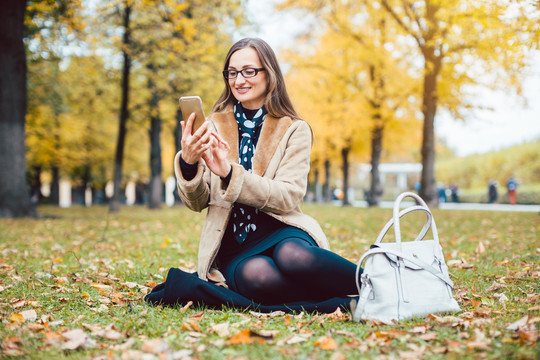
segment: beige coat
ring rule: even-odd
[[[238,130],[232,109],[231,106],[222,112],[211,114],[208,119],[211,124],[230,146],[229,159],[233,167],[232,175],[228,186],[207,168],[203,160],[199,161],[197,173],[192,180],[187,181],[183,178],[180,168],[180,152],[175,156],[174,165],[180,198],[189,209],[200,212],[204,209],[208,208],[199,246],[197,271],[200,278],[220,283],[226,282],[223,275],[213,267],[231,212],[233,203],[236,202],[254,207],[283,222],[306,231],[321,248],[329,249],[328,242],[319,224],[312,218],[302,213],[300,206],[306,191],[310,160],[312,134],[309,125],[304,121],[285,117],[278,119],[267,116],[263,124],[252,163],[253,174],[246,171],[238,162]]]

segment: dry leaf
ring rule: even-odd
[[[157,338],[156,339],[148,340],[144,342],[143,347],[143,351],[155,354],[157,354],[165,352],[169,350],[169,346],[163,339]]]
[[[11,323],[21,324],[25,322],[25,320],[23,315],[19,313],[14,313],[16,314],[12,314],[9,319]]]
[[[185,306],[183,306],[181,310],[180,309],[181,313],[182,313],[186,312],[189,307],[191,307],[193,305],[193,301],[189,301]]]
[[[25,306],[26,304],[26,300],[20,300],[18,301],[14,304],[11,306],[15,309],[17,309]]]
[[[128,349],[132,347],[136,342],[134,338],[129,338],[127,341],[121,344],[113,345],[111,348],[114,350],[121,350],[123,351]]]
[[[9,356],[18,356],[22,355],[22,352],[18,345],[22,343],[22,342],[20,338],[15,336],[9,336],[3,340],[2,348],[3,350],[2,354]]]
[[[202,320],[202,319],[204,316],[204,312],[200,312],[196,314],[194,314],[189,316],[189,318],[193,320],[198,321]]]
[[[258,342],[262,344],[264,344],[264,338],[260,336],[252,331],[248,329],[244,329],[239,332],[228,340],[227,344],[231,345],[236,344],[249,344],[254,342]]]
[[[312,335],[313,334],[305,333],[299,333],[301,334],[296,334],[291,336],[287,338],[281,342],[278,342],[278,346],[279,345],[283,343],[290,345],[293,344],[301,343],[307,341]]]
[[[326,350],[333,350],[337,348],[337,344],[335,340],[329,335],[327,335],[327,336],[319,338],[319,339],[315,341],[314,346],[320,347],[321,349]]]
[[[467,348],[474,349],[483,350],[487,350],[489,349],[489,345],[491,342],[491,340],[485,336],[485,335],[480,329],[476,328],[474,330],[475,334],[475,338],[469,342],[467,344]]]
[[[411,360],[422,359],[426,347],[424,346],[418,346],[410,343],[408,347],[412,350],[410,351],[398,351],[398,353],[400,357],[400,359],[405,360]]]
[[[425,341],[429,341],[433,340],[437,338],[437,333],[433,332],[432,333],[428,333],[420,335],[419,338]]]
[[[95,341],[90,338],[82,329],[73,329],[62,333],[62,337],[67,341],[61,346],[62,349],[67,350],[75,350],[80,347],[85,348],[91,348],[96,346]]]
[[[507,330],[517,330],[521,327],[523,327],[527,325],[528,321],[530,316],[528,315],[516,321],[505,328]]]
[[[276,311],[269,313],[262,313],[258,312],[250,311],[250,314],[255,317],[260,318],[272,318],[285,315],[285,312],[281,311]]]
[[[330,360],[346,360],[346,359],[345,355],[338,351],[334,352],[330,358]]]
[[[227,322],[223,323],[216,324],[210,327],[209,330],[212,333],[216,333],[221,337],[229,337],[230,335],[229,327],[229,323]]]
[[[94,333],[97,336],[110,340],[118,340],[123,339],[127,336],[124,334],[119,332],[113,324],[111,324],[102,330],[100,330]]]

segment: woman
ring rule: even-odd
[[[208,210],[200,242],[197,273],[200,278],[220,284],[258,303],[268,305],[304,301],[315,301],[357,294],[355,279],[356,265],[328,250],[327,239],[316,221],[301,212],[300,208],[306,189],[309,169],[312,134],[309,125],[298,116],[289,98],[275,54],[268,44],[261,39],[247,38],[235,43],[226,56],[223,72],[225,87],[206,122],[192,136],[191,131],[195,113],[182,123],[182,150],[175,157],[175,169],[180,197],[186,206],[195,211]]]

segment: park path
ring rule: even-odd
[[[540,213],[540,205],[523,205],[497,204],[475,203],[441,203],[438,209],[447,210],[474,210],[497,211],[520,212],[535,212]],[[368,206],[366,201],[359,200],[357,201],[353,201],[352,205],[355,207],[366,207]],[[393,202],[389,201],[382,201],[379,207],[384,208],[393,208]],[[404,205],[409,206],[413,204],[412,202],[405,202],[401,204]],[[334,205],[341,205],[341,201],[334,201]]]

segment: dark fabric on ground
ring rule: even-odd
[[[159,304],[171,306],[177,305],[184,306],[191,300],[196,305],[217,309],[221,309],[225,306],[241,310],[247,309],[260,312],[284,311],[285,312],[298,312],[303,311],[310,312],[333,313],[338,307],[345,311],[350,311],[350,302],[354,299],[358,300],[358,297],[337,297],[320,301],[309,302],[305,301],[274,305],[263,305],[256,303],[241,295],[229,289],[199,279],[196,273],[188,273],[176,268],[170,268],[165,282],[156,286],[151,293],[145,296],[145,301],[153,305],[159,305]]]

